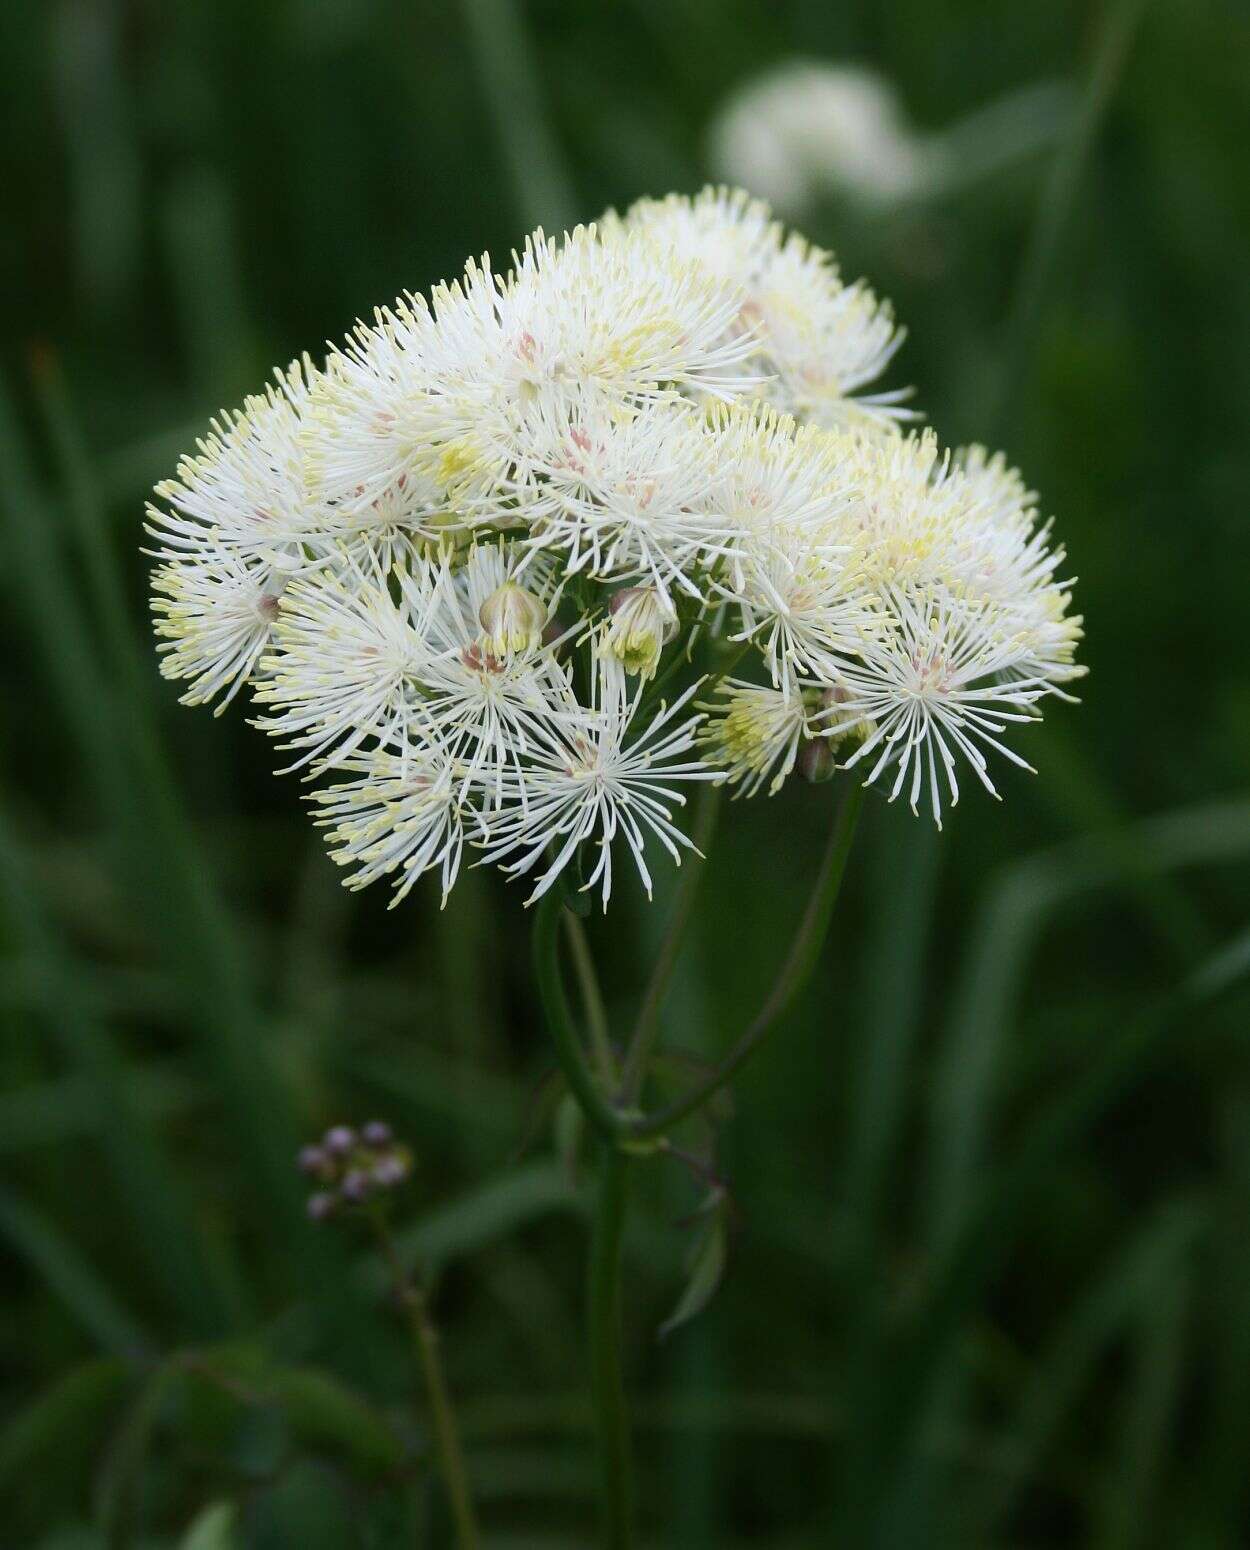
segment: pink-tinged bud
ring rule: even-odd
[[[361,1204],[372,1194],[373,1183],[370,1174],[360,1169],[353,1169],[346,1174],[340,1187],[340,1192],[343,1199],[350,1204]]]
[[[387,1146],[393,1141],[393,1133],[389,1124],[380,1120],[368,1121],[362,1128],[361,1139],[366,1146],[378,1148]]]
[[[334,1214],[340,1203],[338,1194],[331,1192],[320,1192],[310,1197],[306,1205],[307,1216],[314,1222],[324,1221]]]
[[[540,644],[547,619],[547,610],[540,600],[516,582],[508,581],[496,589],[480,606],[479,621],[485,633],[484,645],[491,654],[503,658],[532,649]]]
[[[836,745],[841,745],[848,742],[861,743],[872,734],[874,724],[862,715],[843,709],[852,699],[850,691],[843,685],[838,684],[825,688],[819,695],[817,724],[827,740]]]
[[[802,778],[812,784],[825,783],[833,777],[837,767],[835,755],[827,738],[821,737],[805,741],[798,752],[796,763],[798,771]]]
[[[308,1145],[301,1149],[298,1158],[298,1165],[301,1172],[312,1178],[327,1182],[332,1179],[335,1171],[335,1162],[322,1146]]]
[[[371,1173],[372,1182],[377,1186],[383,1188],[391,1188],[403,1183],[408,1176],[410,1168],[407,1158],[398,1153],[393,1153],[379,1160],[373,1167]]]
[[[358,1145],[355,1131],[350,1126],[340,1125],[327,1130],[322,1143],[324,1150],[333,1156],[342,1157],[350,1153]]]

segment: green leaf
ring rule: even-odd
[[[356,1476],[372,1480],[402,1468],[407,1458],[403,1444],[394,1430],[368,1402],[329,1373],[317,1368],[278,1365],[254,1345],[231,1345],[198,1352],[184,1359],[185,1379],[222,1401],[238,1416],[241,1409],[245,1412],[240,1423],[215,1427],[219,1443],[228,1432],[233,1466],[251,1475],[272,1473],[286,1447],[329,1455]],[[205,1414],[202,1423],[211,1428],[214,1418]]]
[[[371,1406],[331,1376],[315,1368],[284,1368],[273,1372],[268,1387],[274,1398],[282,1405],[295,1440],[311,1450],[336,1454],[362,1475],[373,1477],[389,1474],[403,1467],[406,1452],[398,1436]]]
[[[175,1364],[171,1360],[155,1370],[133,1403],[122,1426],[113,1439],[100,1477],[98,1495],[98,1518],[111,1548],[125,1544],[136,1520],[143,1473],[159,1417],[178,1374]]]
[[[558,1213],[583,1210],[585,1202],[570,1187],[560,1168],[549,1160],[517,1168],[466,1193],[396,1235],[403,1263],[419,1261],[431,1266],[440,1266],[451,1260],[472,1253],[542,1217]],[[387,1279],[376,1259],[369,1268],[375,1283],[380,1286]]]
[[[179,1543],[179,1550],[235,1550],[239,1542],[236,1536],[237,1513],[235,1505],[229,1501],[220,1501],[210,1505],[198,1514]]]
[[[259,1550],[337,1550],[360,1543],[355,1528],[355,1503],[349,1499],[343,1483],[332,1469],[311,1460],[303,1460],[286,1469],[270,1489],[259,1493],[248,1503],[248,1544]]]
[[[142,1328],[92,1266],[50,1220],[18,1196],[0,1187],[0,1233],[28,1262],[84,1328],[101,1345],[122,1356],[143,1350],[149,1342]]]
[[[684,1291],[672,1314],[660,1327],[657,1338],[664,1339],[676,1329],[694,1318],[707,1307],[719,1286],[726,1266],[728,1243],[728,1198],[722,1189],[713,1188],[700,1208],[700,1213],[705,1219],[688,1255],[688,1280]]]
[[[63,1518],[104,1437],[107,1426],[131,1383],[131,1369],[125,1361],[113,1356],[93,1359],[56,1380],[9,1422],[0,1438],[0,1497],[5,1503],[5,1535],[21,1531],[33,1534],[56,1518]]]

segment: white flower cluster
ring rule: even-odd
[[[352,887],[392,875],[398,900],[429,869],[450,890],[467,847],[544,892],[570,864],[580,885],[610,896],[613,841],[622,836],[650,892],[644,849],[652,838],[677,859],[689,842],[673,818],[686,782],[717,779],[775,791],[791,770],[854,766],[935,813],[957,797],[960,759],[991,792],[987,748],[1023,764],[1000,735],[1083,670],[1072,663],[1080,628],[1034,501],[1013,470],[979,448],[943,455],[932,434],[907,432],[901,393],[867,394],[901,341],[888,307],[744,194],[714,190],[649,202],[554,241],[536,232],[503,277],[483,257],[456,282],[378,312],[318,369],[307,358],[278,373],[269,390],[220,418],[147,512],[157,558],[153,603],[164,674],[187,682],[186,701],[224,707],[246,682],[289,767],[328,780],[311,797]]]

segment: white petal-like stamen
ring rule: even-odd
[[[612,888],[612,844],[618,835],[624,837],[649,898],[653,887],[644,854],[647,834],[653,835],[679,864],[681,847],[694,848],[672,819],[672,809],[686,801],[672,783],[724,778],[700,761],[681,758],[693,748],[701,714],[678,718],[698,686],[694,684],[670,706],[661,705],[651,723],[629,743],[627,737],[643,697],[641,683],[631,694],[621,665],[595,648],[591,716],[582,728],[539,751],[521,778],[508,785],[505,806],[492,825],[485,858],[500,861],[508,875],[528,875],[543,866],[528,903],[546,893],[583,844],[597,853],[582,890],[599,888],[606,911]]]

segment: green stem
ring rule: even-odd
[[[863,800],[863,787],[857,784],[850,788],[837,811],[805,913],[786,960],[763,1007],[719,1066],[698,1086],[658,1114],[637,1119],[631,1126],[632,1136],[641,1139],[662,1135],[673,1125],[702,1106],[733,1077],[750,1056],[759,1049],[810,976],[827,933]]]
[[[440,1354],[438,1332],[429,1315],[425,1291],[415,1284],[404,1269],[389,1228],[380,1210],[371,1213],[383,1253],[391,1270],[397,1296],[408,1318],[426,1393],[439,1466],[452,1514],[458,1550],[479,1550],[480,1538],[474,1512],[465,1458]]]
[[[598,1201],[592,1230],[588,1283],[588,1329],[592,1395],[596,1419],[602,1480],[603,1541],[608,1550],[627,1550],[631,1540],[630,1436],[624,1396],[621,1353],[621,1259],[629,1159],[620,1146],[627,1133],[627,1123],[609,1102],[589,1066],[581,1048],[564,989],[559,960],[559,918],[566,913],[559,895],[553,888],[539,901],[534,926],[534,964],[547,1022],[567,1080],[587,1120],[601,1139]],[[579,936],[570,930],[570,939],[576,944]],[[594,974],[587,950],[585,960]]]
[[[601,1147],[598,1200],[590,1251],[588,1294],[589,1341],[593,1400],[600,1457],[604,1550],[627,1550],[632,1541],[632,1496],[630,1431],[624,1391],[621,1343],[621,1260],[630,1159],[618,1147],[609,1144]]]
[[[537,904],[533,935],[534,966],[547,1024],[564,1074],[585,1116],[602,1140],[613,1146],[627,1130],[622,1116],[612,1107],[591,1071],[583,1053],[565,991],[559,963],[559,920],[563,910],[562,898],[553,887]]]
[[[705,852],[715,827],[722,791],[720,785],[705,785],[699,795],[692,836],[697,852],[687,858],[679,883],[666,932],[649,981],[625,1060],[621,1096],[627,1105],[638,1101],[659,1031],[659,1015],[692,915],[697,892],[702,878]]]
[[[616,1063],[611,1044],[610,1031],[601,990],[583,923],[576,915],[566,910],[563,917],[571,954],[580,989],[594,1059],[600,1079],[608,1088],[614,1087],[617,1079]]]

